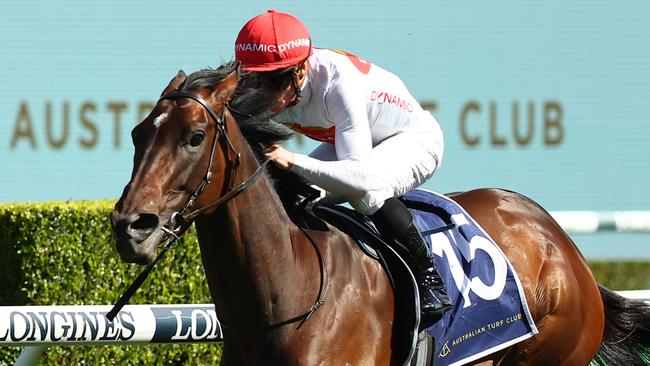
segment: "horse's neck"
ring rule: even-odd
[[[238,322],[250,326],[271,324],[291,317],[312,305],[307,302],[314,296],[303,287],[319,277],[317,273],[307,274],[318,266],[312,249],[288,217],[269,180],[262,178],[214,214],[197,222],[206,274],[219,315],[226,321],[233,323]],[[242,177],[251,176],[258,164],[244,161],[237,176]],[[298,304],[298,308],[292,307],[289,301]]]

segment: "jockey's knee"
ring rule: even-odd
[[[356,174],[353,185],[350,186],[348,192],[344,195],[352,207],[356,210],[366,215],[371,215],[381,208],[385,201],[389,198],[394,197],[395,191],[394,183],[391,179],[387,179],[386,174],[377,163],[359,162],[355,161],[350,164],[358,164],[354,170]]]
[[[366,194],[362,197],[357,199],[353,199],[349,200],[350,205],[357,211],[369,216],[373,214],[379,210],[387,199],[393,197],[393,190],[389,188],[385,188],[383,189],[378,189],[368,190]]]

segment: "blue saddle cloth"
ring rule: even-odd
[[[454,305],[453,309],[445,313],[441,319],[425,330],[436,339],[435,365],[459,365],[475,360],[529,338],[538,332],[530,314],[519,280],[514,269],[501,250],[481,227],[454,201],[437,193],[416,189],[401,197],[407,206],[413,209],[415,223],[425,238]]]

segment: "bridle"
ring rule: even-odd
[[[234,146],[227,132],[225,111],[233,112],[237,114],[252,117],[234,109],[226,102],[220,117],[204,98],[198,95],[180,91],[174,91],[160,97],[157,103],[166,100],[190,99],[200,104],[215,123],[216,131],[213,139],[208,163],[205,174],[196,189],[192,192],[183,208],[170,216],[168,226],[160,228],[172,237],[161,250],[158,255],[142,272],[120,298],[106,316],[111,322],[128,302],[155,266],[169,250],[177,246],[186,224],[203,212],[218,207],[244,191],[261,177],[270,160],[265,160],[254,173],[235,187],[233,187],[234,181],[241,159],[241,155]],[[203,207],[190,211],[196,200],[210,183],[212,174],[211,169],[216,148],[222,138],[225,140],[228,150],[226,154],[229,166],[227,192],[215,201]],[[315,311],[323,304],[325,295],[328,287],[327,272],[321,251],[313,237],[308,231],[301,227],[302,230],[310,240],[316,250],[319,262],[321,281],[317,300],[306,312],[298,316],[268,326],[265,330],[271,330],[281,326],[302,320],[301,325],[312,316]],[[230,160],[230,152],[234,153],[234,159]],[[221,322],[222,325],[231,328],[233,327]]]
[[[198,95],[179,91],[175,91],[160,97],[157,103],[166,100],[190,99],[200,104],[211,118],[215,125],[216,129],[211,148],[208,165],[201,181],[195,190],[191,193],[182,209],[171,215],[168,225],[160,228],[169,235],[162,240],[172,237],[163,248],[162,247],[156,258],[145,268],[120,298],[106,316],[111,321],[135,293],[155,266],[165,255],[171,249],[179,245],[181,235],[186,223],[195,218],[204,211],[218,207],[250,187],[262,174],[268,164],[268,160],[264,161],[253,174],[237,186],[233,187],[234,180],[240,163],[240,154],[235,148],[228,134],[224,116],[229,106],[226,102],[221,117],[217,114],[207,101]],[[205,189],[210,182],[212,174],[211,169],[216,148],[222,138],[225,140],[228,150],[226,154],[230,166],[228,188],[227,192],[215,201],[205,206],[186,213],[191,209],[197,198]],[[231,150],[234,155],[234,159],[229,159]]]

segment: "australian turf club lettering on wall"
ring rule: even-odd
[[[12,126],[12,130],[6,134],[10,139],[1,143],[8,145],[11,150],[26,149],[44,149],[59,150],[74,147],[91,150],[95,148],[100,144],[109,144],[116,149],[123,148],[131,128],[149,114],[153,108],[153,103],[144,101],[138,102],[115,101],[99,102],[86,100],[78,102],[65,101],[58,103],[51,101],[46,101],[42,103],[31,103],[27,101],[23,101],[18,104],[12,124],[7,123],[2,125]]]
[[[39,103],[23,100],[16,106],[14,116],[0,116],[1,125],[11,130],[1,134],[7,136],[5,141],[0,141],[0,147],[7,146],[11,150],[61,150],[71,148],[91,150],[101,145],[110,146],[114,149],[123,149],[129,147],[129,133],[134,125],[143,120],[153,109],[154,104],[149,101],[65,101],[61,102],[47,101]],[[436,116],[447,115],[449,111],[459,111],[456,120],[459,139],[465,146],[472,148],[483,148],[526,147],[536,144],[551,148],[560,146],[566,140],[566,134],[563,105],[556,101],[516,101],[509,103],[499,103],[493,100],[482,101],[471,99],[457,107],[448,107],[435,101],[421,101],[422,106],[432,111]],[[414,107],[387,91],[372,91],[371,100],[379,100],[410,112]],[[447,126],[455,121],[441,120]],[[455,130],[447,127],[448,132]]]

